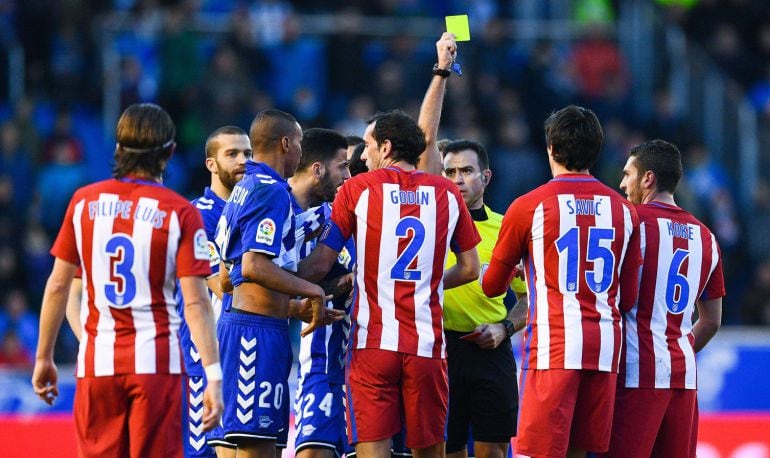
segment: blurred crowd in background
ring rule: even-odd
[[[439,137],[481,141],[489,152],[494,177],[488,189],[488,205],[502,213],[513,199],[550,178],[541,124],[552,110],[574,103],[594,109],[604,126],[605,146],[594,173],[611,186],[618,186],[629,147],[649,139],[664,138],[679,145],[685,161],[685,176],[677,195],[678,203],[701,218],[717,234],[724,254],[728,293],[724,313],[724,324],[764,326],[770,325],[770,185],[764,179],[755,191],[754,212],[744,213],[737,204],[736,184],[742,178],[718,163],[675,106],[665,80],[656,80],[653,110],[641,111],[631,102],[635,81],[613,33],[619,2],[596,0],[545,2],[534,0],[337,0],[333,1],[233,0],[166,1],[160,0],[0,0],[0,43],[20,43],[24,51],[25,95],[11,104],[6,93],[0,96],[0,365],[29,368],[33,360],[41,295],[53,260],[48,253],[74,189],[88,182],[108,177],[113,145],[103,121],[104,38],[118,54],[120,108],[139,101],[154,101],[168,110],[176,123],[178,147],[165,178],[166,184],[192,199],[210,180],[204,165],[203,141],[213,129],[231,123],[246,129],[255,113],[271,106],[293,113],[304,127],[330,127],[345,135],[362,135],[367,118],[376,111],[400,107],[415,117],[430,79],[440,28],[419,34],[383,34],[368,25],[372,18],[422,17],[442,19],[444,15],[466,13],[470,16],[472,41],[460,43],[458,59],[464,76],[451,75]],[[668,20],[680,24],[690,39],[700,43],[760,114],[770,119],[770,4],[765,0],[660,0],[657,6]],[[513,21],[547,19],[564,7],[579,31],[565,39],[510,40],[505,27]],[[77,343],[65,326],[57,350],[57,361],[73,362]],[[327,19],[333,14],[335,33],[305,33],[306,26]],[[223,24],[218,33],[201,32],[200,18]],[[7,87],[8,61],[0,62],[0,91]],[[121,21],[131,24],[106,36],[101,28]]]

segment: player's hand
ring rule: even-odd
[[[353,288],[354,277],[354,273],[348,273],[321,283],[323,289],[335,298],[349,296]]]
[[[38,397],[49,405],[53,405],[54,401],[59,396],[57,383],[58,375],[57,368],[52,359],[42,360],[38,359],[35,364],[31,382],[35,393]]]
[[[481,349],[496,349],[507,337],[505,326],[500,323],[495,323],[493,324],[483,324],[476,327],[474,331],[481,333],[473,340]]]
[[[448,32],[444,32],[441,37],[436,43],[438,62],[438,67],[444,69],[449,69],[455,60],[457,49],[456,41],[454,34]]]
[[[210,431],[219,424],[223,411],[222,380],[218,380],[216,381],[207,381],[207,385],[204,392],[203,403],[204,408],[202,420],[204,431]]]
[[[308,298],[299,300],[294,298],[290,302],[290,307],[289,316],[300,320],[307,323],[311,323],[313,318],[313,312],[312,303]],[[327,307],[324,315],[324,319],[322,325],[328,325],[345,318],[345,311]],[[332,299],[331,295],[326,295],[326,302]]]
[[[518,278],[523,281],[525,280],[525,274],[523,264],[520,263],[515,266],[514,271],[514,277]]]
[[[311,334],[317,327],[324,326],[327,308],[326,305],[327,297],[324,293],[322,288],[318,287],[320,293],[307,298],[312,310],[312,318],[307,327],[301,331],[301,338]]]

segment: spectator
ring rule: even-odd
[[[38,320],[36,314],[29,310],[27,298],[23,290],[17,289],[12,289],[6,296],[4,303],[4,309],[0,316],[0,336],[13,332],[16,336],[22,348],[30,354],[34,354],[36,344],[38,335]]]

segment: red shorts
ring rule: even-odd
[[[76,379],[76,390],[73,409],[80,457],[124,456],[129,457],[161,456],[182,457],[182,376],[167,374],[124,375],[80,378]]]
[[[380,349],[356,349],[351,351],[347,382],[348,437],[351,444],[362,442],[373,442],[390,438],[402,430],[402,417],[406,424],[406,444],[409,448],[420,449],[443,442],[447,415],[448,389],[446,360],[422,357]]]
[[[551,370],[523,370],[521,374],[520,416],[517,440],[515,448],[516,453],[531,456],[565,457],[569,448],[596,452],[604,452],[608,449],[612,420],[617,374],[613,373],[588,370],[549,369]]]
[[[698,427],[697,391],[682,389],[642,389],[619,387],[617,389],[609,452],[607,456],[626,457],[630,458],[655,456],[688,457],[695,457]]]

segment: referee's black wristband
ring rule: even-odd
[[[506,331],[507,337],[511,337],[515,332],[515,328],[513,322],[507,319],[505,319],[500,323],[504,325]]]
[[[443,78],[448,78],[451,74],[451,70],[445,69],[440,68],[436,62],[432,70],[432,74],[436,76],[439,76]]]

